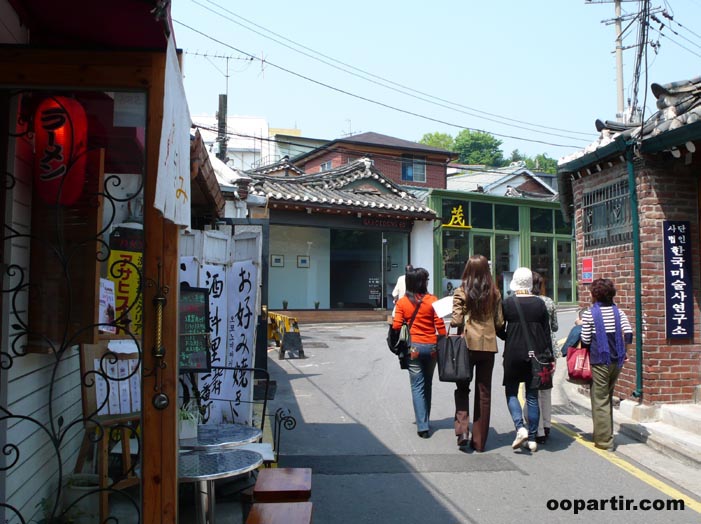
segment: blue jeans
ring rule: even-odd
[[[538,400],[539,390],[526,388],[526,406],[527,412],[529,441],[535,441],[537,434],[540,415]],[[505,390],[508,408],[513,420],[516,430],[522,427],[525,427],[522,408],[518,398],[519,383],[510,383],[505,386]]]
[[[436,344],[424,344],[416,343],[412,345],[412,349],[418,350],[418,357],[413,359],[408,356],[408,368],[417,429],[417,432],[425,431],[429,431],[429,423],[431,404],[432,381],[437,359]]]

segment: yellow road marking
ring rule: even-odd
[[[684,499],[685,508],[689,508],[701,514],[701,502],[695,500],[684,494],[678,490],[668,485],[662,481],[643,471],[616,455],[610,452],[595,447],[593,443],[586,440],[578,433],[559,423],[553,423],[552,426],[562,433],[570,437],[578,443],[588,448],[603,457],[610,462],[673,499]]]

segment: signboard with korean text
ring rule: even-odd
[[[682,339],[693,338],[693,293],[691,267],[691,234],[689,221],[663,221],[664,280],[665,290],[666,339]]]
[[[593,281],[593,257],[582,257],[582,272],[581,283],[587,284],[591,284]]]

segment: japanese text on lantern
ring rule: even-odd
[[[664,278],[665,290],[666,338],[676,339],[693,337],[693,294],[691,268],[691,234],[689,221],[663,221]]]

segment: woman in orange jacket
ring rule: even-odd
[[[442,319],[438,317],[432,305],[437,300],[436,296],[428,293],[427,288],[429,278],[428,271],[423,268],[416,268],[406,273],[406,294],[397,301],[393,323],[393,329],[400,329],[403,321],[410,323],[411,345],[408,360],[408,367],[418,436],[422,438],[430,438],[429,422],[431,405],[432,380],[436,364],[437,354],[436,344],[437,340],[437,334],[446,334],[445,324]]]

